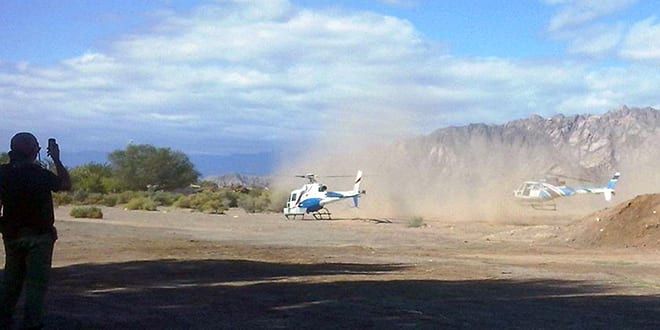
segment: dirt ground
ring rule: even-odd
[[[537,217],[526,223],[456,222],[429,222],[424,226],[410,229],[406,220],[386,219],[344,219],[325,221],[287,221],[279,214],[248,214],[234,209],[226,215],[207,215],[177,210],[153,212],[128,211],[117,208],[104,208],[105,218],[101,220],[76,220],[68,216],[70,208],[62,207],[56,211],[60,239],[56,246],[53,275],[48,298],[47,321],[49,329],[128,328],[161,329],[219,328],[631,328],[660,328],[660,255],[655,248],[588,248],[575,246],[560,234],[571,219]]]

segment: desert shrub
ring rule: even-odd
[[[421,227],[426,226],[424,222],[424,221],[423,217],[419,216],[415,216],[411,218],[410,218],[408,222],[408,227],[411,228],[417,228]]]
[[[155,201],[157,205],[162,206],[170,206],[174,204],[179,198],[182,195],[168,192],[159,191],[157,192],[156,192],[151,195],[151,199]]]
[[[191,197],[189,196],[182,195],[174,202],[173,206],[177,207],[178,208],[192,208],[191,203]]]
[[[96,207],[74,207],[70,212],[70,216],[71,216],[75,218],[88,218],[99,219],[103,218],[103,214],[101,209]]]
[[[72,195],[72,203],[80,205],[85,203],[86,200],[89,195],[89,193],[83,190],[76,190]]]
[[[101,179],[101,183],[103,188],[106,193],[116,193],[122,191],[122,185],[120,181],[116,178],[112,177],[106,177],[108,178],[103,178]]]
[[[145,197],[136,197],[130,200],[129,200],[125,207],[129,210],[137,210],[156,211],[157,207],[156,202],[155,203],[152,199]]]
[[[200,186],[201,190],[208,191],[217,191],[219,188],[218,184],[212,181],[204,180],[202,181],[201,181],[197,184]]]
[[[252,213],[262,212],[268,209],[268,208],[271,203],[268,194],[263,192],[258,195],[250,193],[241,196],[238,201],[238,206],[242,208],[247,212]]]
[[[224,188],[220,190],[219,189],[218,193],[220,197],[223,201],[225,207],[229,208],[234,207],[238,207],[238,201],[241,195],[240,193],[233,191],[232,190],[227,188]]]
[[[99,193],[89,193],[86,197],[80,204],[87,205],[101,205],[104,198],[104,195]]]
[[[70,193],[66,192],[58,192],[52,194],[53,199],[53,203],[57,206],[59,206],[68,205],[72,203],[73,199]]]
[[[105,206],[112,207],[116,206],[118,204],[119,196],[116,194],[109,194],[104,196],[101,202],[101,204]]]
[[[81,165],[74,168],[70,171],[71,180],[76,190],[82,190],[89,193],[106,193],[112,191],[112,185],[110,184],[112,181],[112,170],[110,166],[106,164],[90,163],[89,164]]]
[[[205,202],[200,208],[202,212],[212,214],[224,214],[224,211],[226,211],[226,208],[221,200],[216,198],[217,199],[211,199]]]
[[[117,203],[120,204],[125,204],[129,202],[129,201],[133,199],[142,197],[146,197],[146,193],[142,192],[130,191],[125,191],[117,195],[118,198]]]
[[[201,212],[218,214],[222,214],[227,208],[228,203],[223,194],[218,192],[205,191],[187,196],[181,196],[173,205],[180,208],[189,208]]]

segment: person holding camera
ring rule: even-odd
[[[23,132],[15,135],[11,140],[10,163],[0,166],[0,209],[2,209],[2,233],[6,255],[2,288],[0,295],[0,328],[11,328],[14,311],[23,287],[26,294],[23,327],[27,329],[38,329],[43,327],[44,300],[51,268],[54,243],[57,239],[57,233],[54,224],[54,214],[52,192],[71,190],[71,181],[68,172],[60,160],[60,151],[55,139],[49,139],[48,155],[52,158],[57,174],[45,169],[36,161],[41,148],[35,136],[30,133]]]

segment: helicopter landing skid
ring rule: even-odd
[[[324,208],[314,213],[312,213],[312,214],[316,220],[331,220],[331,214],[328,209]]]
[[[285,214],[285,218],[288,220],[292,219],[295,220],[296,220],[299,215],[304,221],[304,214]]]
[[[557,205],[554,203],[550,204],[531,204],[531,207],[536,210],[545,211],[557,211]]]

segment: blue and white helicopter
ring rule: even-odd
[[[319,183],[315,174],[298,175],[297,177],[308,179],[308,183],[304,185],[299,189],[292,191],[283,212],[287,219],[294,218],[300,216],[303,220],[306,214],[311,214],[316,220],[327,220],[331,219],[331,214],[325,206],[331,203],[337,202],[346,199],[352,199],[355,207],[358,207],[359,197],[367,192],[359,189],[362,179],[362,171],[358,170],[352,191],[329,191],[326,185]],[[343,176],[324,176],[327,177],[345,177]]]
[[[604,187],[586,188],[574,188],[566,186],[565,182],[559,180],[559,178],[577,179],[570,177],[555,174],[554,178],[537,181],[527,181],[521,184],[518,189],[514,191],[514,197],[519,200],[522,204],[528,205],[537,210],[549,210],[553,211],[557,209],[553,200],[562,197],[569,197],[578,194],[603,194],[606,201],[610,202],[615,192],[615,188],[621,173],[616,172]],[[585,181],[580,179],[577,180]]]

